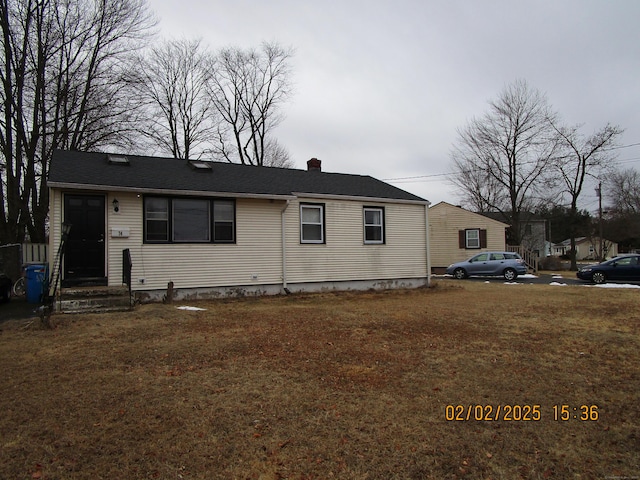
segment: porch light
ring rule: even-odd
[[[117,213],[118,211],[119,213],[119,202],[115,197],[114,200],[112,202],[113,207],[113,211]]]
[[[71,230],[71,224],[67,222],[63,222],[62,225],[62,237],[64,238],[68,237],[69,234]]]

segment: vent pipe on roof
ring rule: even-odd
[[[321,160],[320,160],[316,158],[311,158],[311,159],[307,161],[307,170],[310,171],[321,171]]]

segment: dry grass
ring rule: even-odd
[[[159,304],[143,306],[131,313],[58,317],[57,330],[22,329],[20,323],[5,324],[0,335],[0,354],[5,368],[0,381],[0,479],[230,478],[245,479],[383,479],[462,478],[503,479],[640,477],[640,402],[640,349],[638,291],[626,290],[442,281],[435,288],[405,291],[305,295],[197,303],[207,311],[190,312]],[[540,421],[446,421],[446,405],[540,405]],[[553,421],[553,405],[598,405],[598,421]]]

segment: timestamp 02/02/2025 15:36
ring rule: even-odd
[[[569,404],[559,404],[543,409],[539,404],[516,404],[494,405],[468,404],[451,404],[445,406],[445,420],[450,421],[540,421],[544,418],[550,418],[555,421],[568,421],[572,420],[583,421],[598,421],[600,416],[597,404],[585,404],[573,406]]]

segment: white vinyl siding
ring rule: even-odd
[[[458,235],[461,230],[474,229],[487,231],[487,243],[486,250],[504,250],[506,246],[505,235],[505,229],[508,225],[481,215],[444,202],[441,202],[429,209],[429,220],[430,250],[431,264],[432,268],[445,268],[452,263],[465,260],[478,251],[459,249]]]
[[[425,205],[384,203],[386,244],[363,246],[363,202],[347,200],[332,200],[325,203],[325,243],[317,248],[309,249],[309,245],[299,244],[299,209],[296,201],[286,210],[287,264],[287,279],[288,283],[305,282],[320,282],[406,278],[426,278],[426,248]],[[302,198],[299,203],[307,203],[312,201]]]
[[[263,284],[278,284],[282,282],[281,217],[283,202],[271,202],[267,200],[236,200],[236,243],[156,244],[143,243],[143,201],[134,194],[118,194],[120,213],[108,212],[108,224],[119,227],[129,227],[129,238],[111,238],[109,226],[107,233],[108,251],[108,285],[121,285],[122,275],[122,249],[130,248],[133,266],[132,281],[134,290],[166,289],[168,282],[173,281],[175,288],[221,287]],[[109,195],[108,204],[114,195]],[[138,279],[145,279],[143,284]]]
[[[106,223],[107,274],[109,286],[122,286],[122,251],[129,248],[132,262],[132,286],[134,290],[166,290],[168,282],[173,282],[176,289],[219,287],[241,287],[245,285],[279,285],[283,282],[282,235],[282,212],[286,205],[283,200],[235,199],[235,223],[236,243],[144,243],[144,203],[142,197],[134,193],[106,193],[107,206],[117,197],[119,204],[119,213],[107,207]],[[380,203],[384,213],[385,244],[363,245],[363,210],[371,204],[353,200],[329,200],[320,202],[312,198],[302,201],[292,200],[285,210],[287,280],[289,284],[312,282],[333,282],[356,280],[388,280],[427,277],[425,207],[421,204]],[[325,243],[313,245],[300,243],[300,203],[323,205],[323,235]],[[51,243],[53,258],[59,244],[62,204],[60,190],[51,191],[52,208]],[[112,229],[128,232],[126,236],[112,236]],[[226,210],[228,222],[232,218]]]

